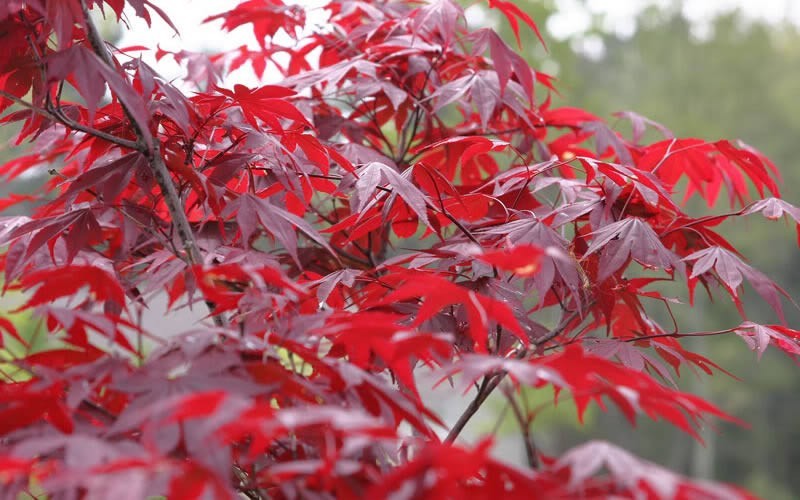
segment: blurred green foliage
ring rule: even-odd
[[[28,375],[26,371],[13,364],[14,360],[24,356],[29,353],[38,352],[47,348],[50,343],[40,321],[33,317],[30,310],[18,312],[14,309],[23,303],[20,295],[8,292],[0,302],[0,316],[10,320],[20,337],[26,340],[26,346],[7,333],[2,334],[0,345],[0,375],[7,381],[11,380],[18,381],[27,379]]]

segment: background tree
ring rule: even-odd
[[[553,104],[551,77],[533,69],[490,29],[468,30],[460,7],[447,0],[427,4],[331,2],[326,25],[307,28],[302,7],[250,0],[211,19],[227,29],[252,28],[261,46],[225,54],[165,53],[193,69],[183,83],[196,91],[186,94],[135,56],[143,47],[117,49],[103,41],[89,13],[94,7],[120,20],[124,2],[8,2],[0,13],[9,51],[0,60],[0,97],[6,122],[22,124],[16,138],[36,146],[0,168],[8,179],[43,168],[51,174],[32,216],[7,216],[0,231],[6,287],[28,292],[23,308],[43,319],[51,345],[39,351],[7,321],[0,322],[11,348],[0,403],[4,494],[41,490],[54,495],[207,497],[397,496],[407,498],[487,495],[709,497],[746,496],[734,487],[685,478],[600,440],[564,449],[539,449],[530,428],[539,411],[525,398],[529,390],[551,388],[574,403],[580,418],[593,403],[615,405],[632,424],[639,414],[668,422],[696,438],[708,418],[737,419],[673,383],[683,367],[711,373],[720,368],[682,343],[685,338],[737,335],[760,354],[771,344],[796,356],[800,333],[785,325],[750,322],[741,295],[745,279],[783,320],[783,290],[752,266],[715,229],[727,219],[756,215],[800,219],[800,210],[777,197],[776,169],[765,157],[744,143],[675,138],[668,129],[631,112],[627,137],[587,111]],[[493,392],[504,393],[525,445],[526,467],[517,467],[490,456],[491,439],[464,446],[458,437]],[[704,291],[733,299],[742,318],[718,330],[689,331],[670,324],[672,305],[659,286],[664,281],[690,298]],[[207,320],[182,335],[142,327],[142,311],[164,290],[172,308],[206,308]],[[417,373],[422,366],[470,395],[455,422],[443,422],[420,393]],[[261,77],[267,71],[283,75],[278,86],[221,85],[223,74],[249,62]],[[711,205],[721,196],[731,206],[724,215],[692,216],[673,200],[673,190],[698,196]],[[531,18],[511,2],[491,0],[517,35],[521,24],[539,33]],[[128,1],[137,17],[163,16],[154,1]],[[661,135],[654,143],[643,139],[646,126]]]

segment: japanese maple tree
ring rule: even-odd
[[[669,423],[700,439],[697,431],[711,419],[737,419],[674,384],[682,368],[710,374],[720,367],[681,344],[684,337],[736,334],[760,354],[770,343],[793,356],[800,354],[800,333],[783,322],[784,290],[752,266],[715,229],[726,220],[757,214],[800,221],[800,209],[780,199],[776,168],[760,152],[739,141],[674,138],[669,130],[630,111],[618,114],[632,133],[623,134],[586,110],[551,105],[554,79],[528,65],[515,49],[521,28],[539,31],[531,18],[511,1],[488,0],[511,24],[517,40],[503,40],[492,29],[468,27],[461,7],[452,0],[331,1],[324,7],[326,23],[307,23],[305,8],[278,0],[249,0],[206,20],[219,29],[251,29],[260,46],[221,53],[168,52],[156,47],[116,47],[101,38],[92,15],[102,14],[126,27],[127,16],[167,19],[155,0],[7,0],[0,4],[0,110],[4,126],[16,127],[15,143],[31,147],[0,167],[5,182],[31,172],[50,173],[31,214],[0,219],[4,289],[25,292],[24,309],[42,318],[50,344],[37,351],[7,318],[0,318],[4,340],[21,346],[2,368],[0,392],[0,490],[7,499],[31,491],[62,498],[412,498],[509,497],[743,498],[749,495],[733,486],[690,480],[605,442],[590,442],[570,450],[538,450],[530,432],[535,412],[515,396],[521,388],[550,388],[581,417],[590,405],[615,405],[632,425],[640,416]],[[505,394],[520,426],[528,463],[518,467],[491,455],[491,438],[469,445],[458,438],[477,410],[494,393]],[[673,300],[663,295],[665,280],[679,284],[689,305],[698,289],[734,300],[743,316],[723,331],[685,332],[670,318]],[[202,311],[203,319],[186,331],[149,331],[141,325],[143,310],[165,295],[172,310]],[[458,421],[448,425],[433,409],[421,371],[467,394]],[[778,324],[758,324],[747,318],[741,297],[745,281],[774,308]],[[146,50],[185,65],[187,77],[168,81],[138,56]],[[682,201],[697,195],[710,207],[727,195],[731,212],[700,217],[688,214]],[[248,64],[266,84],[252,88],[229,80],[228,73]],[[14,195],[0,203],[5,208],[31,197]]]

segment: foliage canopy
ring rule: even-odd
[[[711,374],[718,365],[681,345],[684,337],[736,334],[760,354],[771,344],[794,356],[800,353],[800,332],[781,324],[757,324],[747,319],[739,297],[746,282],[782,317],[787,293],[746,261],[714,228],[726,219],[756,215],[800,221],[800,209],[780,199],[775,165],[747,143],[674,137],[668,129],[633,112],[620,113],[633,132],[626,137],[586,110],[552,106],[553,78],[532,68],[492,29],[469,30],[460,7],[450,0],[381,2],[330,1],[325,26],[307,26],[304,9],[278,0],[249,0],[207,21],[252,29],[261,47],[220,54],[157,51],[188,66],[186,79],[168,82],[138,57],[145,47],[116,48],[101,39],[89,12],[96,8],[122,22],[125,14],[166,18],[153,0],[27,0],[0,5],[0,30],[9,49],[0,54],[0,108],[3,122],[21,124],[16,141],[33,143],[31,150],[0,167],[6,179],[56,164],[31,216],[4,217],[0,226],[5,287],[29,292],[23,307],[43,318],[54,345],[34,351],[7,320],[0,321],[6,341],[22,344],[0,393],[0,486],[8,496],[36,487],[57,496],[198,498],[349,497],[432,498],[501,495],[524,498],[592,497],[725,498],[748,496],[734,487],[687,479],[605,442],[590,442],[552,457],[537,449],[529,431],[536,412],[514,396],[518,388],[552,386],[561,399],[572,399],[580,417],[589,405],[615,404],[633,425],[639,416],[665,421],[692,435],[712,417],[736,420],[707,401],[678,389],[674,381],[684,367]],[[491,438],[467,447],[458,436],[487,397],[499,387],[507,394],[525,443],[529,467],[515,467],[490,456]],[[743,317],[720,332],[683,332],[652,317],[652,304],[671,312],[674,300],[658,291],[663,281],[683,283],[690,304],[697,290],[729,296]],[[141,327],[141,314],[159,293],[168,295],[170,308],[206,308],[206,320],[188,332],[153,332]],[[473,396],[456,423],[447,424],[433,411],[416,374],[423,367]],[[679,202],[697,195],[712,205],[724,195],[731,212],[697,218],[685,213]],[[225,74],[245,64],[279,82],[254,88],[226,82]],[[524,25],[540,35],[532,19],[510,1],[489,0],[488,6],[504,13],[516,36]],[[653,144],[642,141],[648,126],[664,137]],[[12,195],[3,208],[25,199]]]

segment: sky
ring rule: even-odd
[[[219,29],[220,22],[204,26],[201,21],[211,15],[219,13],[240,2],[236,0],[167,0],[157,2],[166,12],[180,30],[179,38],[165,23],[155,19],[150,30],[141,19],[131,16],[131,28],[120,42],[120,46],[146,45],[153,48],[156,43],[166,50],[187,50],[200,51],[212,48],[216,50],[234,49],[244,44],[257,49],[256,42],[250,30],[241,28],[227,34]],[[555,0],[560,12],[548,20],[545,27],[550,36],[563,40],[585,32],[592,22],[593,15],[601,14],[605,29],[623,37],[630,37],[636,30],[635,18],[639,12],[651,5],[674,6],[673,0]],[[747,17],[776,23],[788,20],[800,27],[800,0],[682,0],[682,12],[693,24],[693,34],[701,38],[710,35],[710,21],[716,16],[737,8],[741,9]],[[326,4],[324,0],[297,0],[289,3],[297,3],[312,7],[307,13],[310,20],[324,20],[324,12],[319,6]],[[576,48],[590,55],[601,56],[603,48],[599,39],[581,40]],[[477,5],[467,10],[467,18],[471,25],[480,23],[485,17]],[[156,65],[165,76],[177,76],[181,69],[167,61]],[[253,77],[243,72],[230,78],[251,85]],[[482,0],[475,4],[486,5]]]

